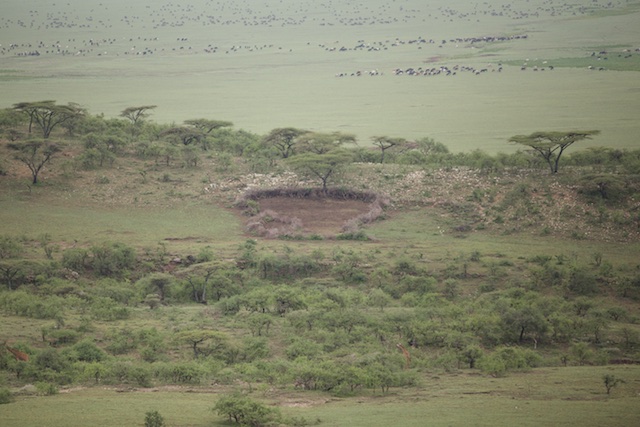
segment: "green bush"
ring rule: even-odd
[[[21,244],[13,238],[9,236],[3,235],[0,238],[0,259],[19,258],[23,251],[23,248]]]
[[[97,320],[109,321],[120,320],[129,318],[130,314],[129,308],[121,305],[110,298],[104,297],[98,297],[93,299],[90,306],[90,312],[93,318]]]
[[[145,414],[145,427],[163,427],[166,425],[164,419],[161,414],[157,411],[150,411]]]
[[[567,286],[569,291],[577,295],[595,295],[599,293],[599,289],[596,276],[585,269],[575,268],[570,274]]]
[[[131,269],[135,266],[136,258],[136,254],[134,249],[122,243],[106,243],[91,247],[89,251],[90,258],[89,262],[92,269],[97,275],[109,277],[125,275],[127,271]]]
[[[204,365],[196,362],[173,362],[171,363],[154,363],[153,366],[155,378],[162,382],[172,384],[201,384],[205,379],[209,371]]]
[[[3,387],[1,388],[0,389],[0,404],[6,404],[11,402],[12,400],[12,395],[9,389]]]
[[[89,254],[87,250],[82,248],[69,248],[71,249],[64,250],[62,254],[62,265],[66,268],[76,271],[80,272],[84,271],[87,265]]]
[[[54,395],[58,394],[59,392],[57,385],[47,382],[37,382],[35,385],[38,392],[38,394],[47,396]]]
[[[234,393],[221,396],[213,408],[219,415],[228,417],[229,421],[233,421],[243,426],[260,427],[279,422],[281,419],[280,411],[275,408],[270,408],[263,404],[255,401],[245,395],[238,393]]]
[[[104,360],[107,356],[105,352],[101,349],[90,339],[84,339],[74,345],[71,349],[74,353],[75,356],[78,361],[91,362],[99,362]]]

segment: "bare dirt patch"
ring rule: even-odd
[[[367,213],[371,208],[371,203],[358,200],[338,200],[330,198],[321,198],[317,197],[300,199],[288,197],[272,197],[258,200],[260,211],[272,211],[284,217],[300,219],[303,234],[335,235],[341,232],[344,225],[350,220]]]

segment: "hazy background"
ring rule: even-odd
[[[132,1],[66,0],[62,1],[4,0],[0,8],[0,108],[19,102],[52,99],[59,103],[78,102],[94,114],[117,116],[125,107],[154,104],[153,121],[178,123],[191,118],[207,118],[233,121],[236,127],[263,134],[276,127],[292,126],[311,130],[353,132],[365,145],[373,134],[411,138],[432,137],[456,151],[480,148],[490,152],[515,150],[506,142],[509,136],[541,130],[600,129],[603,133],[589,144],[636,148],[640,107],[640,74],[636,71],[612,71],[602,59],[604,71],[590,70],[583,66],[533,72],[532,63],[548,65],[561,58],[588,59],[591,53],[603,51],[634,55],[629,61],[638,61],[640,42],[640,2],[578,0],[569,5],[557,0],[523,0],[483,2],[406,0],[314,1],[310,0]],[[421,76],[393,75],[394,68],[457,66],[488,70],[480,74],[458,71],[456,75]],[[520,35],[528,38],[474,43],[463,39],[493,36],[510,37]]]

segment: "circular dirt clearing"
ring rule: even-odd
[[[302,222],[303,234],[333,235],[341,233],[343,225],[348,221],[368,212],[371,207],[371,203],[358,200],[343,200],[328,198],[314,198],[271,197],[258,200],[261,212],[271,210],[284,217],[297,218]]]

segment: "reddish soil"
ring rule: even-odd
[[[370,203],[356,200],[339,200],[327,198],[309,198],[303,199],[284,197],[273,197],[259,200],[260,211],[271,210],[283,216],[299,218],[302,222],[305,233],[315,233],[323,235],[334,234],[340,233],[345,222],[369,211],[370,207]]]

